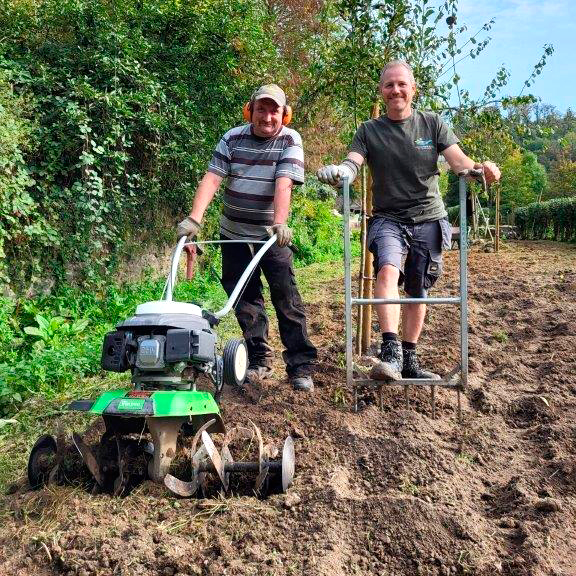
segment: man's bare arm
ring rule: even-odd
[[[350,160],[360,166],[362,165],[364,161],[364,157],[360,154],[356,152],[351,152],[347,155],[347,159]]]
[[[205,211],[209,205],[218,189],[223,179],[224,178],[211,172],[206,172],[199,185],[196,191],[190,216],[192,218],[198,222],[201,222]]]
[[[499,180],[501,173],[498,167],[495,163],[488,161],[481,163],[475,162],[467,156],[457,144],[453,144],[444,150],[442,154],[452,170],[457,174],[463,170],[483,168],[485,177],[488,184]]]
[[[288,218],[290,209],[291,195],[293,185],[293,181],[288,177],[278,177],[275,182],[274,209],[274,224],[285,224]]]

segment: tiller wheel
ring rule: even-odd
[[[193,439],[190,451],[191,463],[191,481],[185,482],[167,473],[163,482],[172,492],[181,497],[206,496],[209,487],[215,481],[221,485],[226,494],[232,491],[231,478],[234,474],[252,478],[252,489],[257,495],[262,496],[275,492],[285,492],[291,485],[294,477],[295,463],[294,444],[291,436],[286,437],[281,458],[278,458],[278,451],[269,445],[264,445],[260,429],[251,421],[251,428],[237,426],[225,433],[219,452],[207,429],[214,423],[209,421],[197,431]],[[257,445],[257,461],[240,460],[235,462],[230,447],[236,448],[239,441],[248,441],[250,446]]]

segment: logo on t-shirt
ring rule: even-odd
[[[433,150],[434,148],[432,140],[425,140],[421,138],[419,138],[414,141],[414,143],[417,149],[422,150]]]

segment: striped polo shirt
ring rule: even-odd
[[[231,239],[262,239],[268,236],[266,226],[273,225],[274,207],[275,180],[280,177],[287,177],[297,184],[302,184],[304,180],[304,161],[301,137],[295,130],[283,126],[279,134],[271,138],[261,138],[253,135],[251,123],[230,129],[219,141],[209,165],[208,171],[223,177],[225,185],[223,196],[223,208],[220,222],[221,234]]]

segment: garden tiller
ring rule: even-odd
[[[104,370],[115,372],[131,372],[131,388],[106,391],[95,400],[75,400],[68,409],[101,415],[105,429],[100,438],[92,439],[73,433],[69,443],[60,431],[56,438],[50,435],[40,437],[32,449],[28,463],[28,478],[31,486],[36,488],[48,482],[65,483],[78,481],[82,478],[91,481],[95,492],[105,491],[121,496],[147,477],[158,483],[163,483],[180,497],[207,493],[209,486],[220,485],[227,491],[231,488],[230,478],[235,472],[250,481],[255,492],[284,491],[290,486],[294,473],[294,445],[290,436],[285,440],[281,457],[277,458],[277,450],[264,445],[259,428],[251,421],[249,427],[237,427],[227,431],[220,415],[219,402],[224,385],[241,386],[246,376],[248,360],[246,344],[242,339],[228,340],[219,355],[215,329],[220,319],[233,308],[263,255],[276,240],[275,234],[267,241],[254,242],[262,245],[245,271],[222,310],[212,313],[195,304],[173,301],[179,260],[187,239],[182,236],[173,252],[170,270],[161,300],[139,304],[134,314],[105,336],[101,363]],[[233,454],[240,444],[250,442],[257,457],[251,461],[234,461]],[[168,473],[172,465],[177,469],[179,460],[184,463],[180,471],[188,476],[185,482]],[[176,458],[189,448],[189,460]],[[197,389],[204,382],[208,382],[212,391]],[[190,246],[207,242],[193,242]]]

